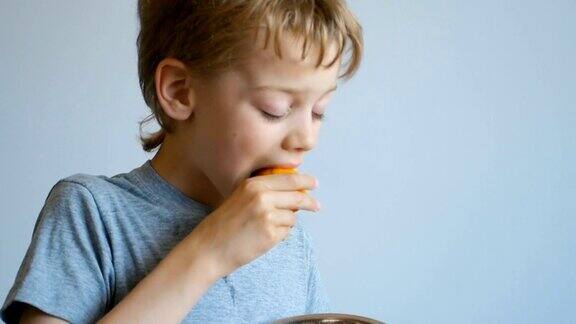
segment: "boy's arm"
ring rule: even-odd
[[[216,265],[208,256],[199,254],[192,236],[188,236],[175,247],[158,265],[155,269],[136,285],[130,293],[97,323],[126,323],[130,322],[145,323],[180,323],[195,305],[201,297],[221,276]],[[59,324],[68,322],[48,314],[28,304],[19,323],[32,324]]]
[[[201,297],[220,277],[216,263],[203,255],[195,253],[197,250],[190,235],[181,242],[160,262],[156,268],[141,281],[137,285],[126,297],[97,323],[125,323],[129,322],[146,323],[180,323],[196,304]]]
[[[208,264],[198,258],[190,262],[182,262],[191,259],[189,255],[179,255],[183,249],[170,254],[121,301],[116,307],[102,318],[98,323],[121,323],[134,322],[143,323],[147,322],[154,323],[180,323],[201,297],[217,279],[217,276],[213,275]],[[27,306],[19,323],[28,324],[56,324],[69,323],[61,319],[47,314],[32,306]]]
[[[208,259],[192,255],[185,240],[163,259],[153,271],[147,276],[117,305],[97,323],[125,323],[129,322],[148,323],[180,323],[201,297],[219,278],[218,273]],[[31,324],[60,324],[68,322],[45,313],[37,308],[27,305],[22,317],[20,323]]]
[[[64,324],[68,322],[56,317],[49,315],[38,309],[29,305],[24,307],[26,307],[20,320],[20,324]]]
[[[112,257],[99,211],[91,192],[82,184],[64,180],[58,182],[51,190],[36,223],[30,245],[11,291],[0,314],[7,323],[22,322],[41,323],[46,320],[76,322],[95,322],[100,319],[104,323],[109,321],[120,322],[180,322],[197,303],[202,295],[225,274],[220,264],[201,243],[203,238],[191,233],[174,247],[155,268],[134,287],[113,309],[109,309],[110,296],[114,282],[110,280],[114,271]],[[26,318],[21,317],[26,312]]]

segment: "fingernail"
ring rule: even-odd
[[[315,187],[318,187],[319,185],[319,180],[315,178]]]

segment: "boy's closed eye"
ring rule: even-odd
[[[293,108],[291,108],[294,104],[294,100],[286,95],[285,97],[279,96],[272,96],[260,95],[255,99],[254,104],[266,120],[273,121],[278,121],[289,115]],[[312,113],[314,119],[320,121],[324,120],[326,107],[331,96],[326,95],[313,106]]]
[[[271,121],[277,121],[281,120],[287,116],[287,114],[281,116],[273,115],[275,114],[270,114],[262,110],[260,110],[261,113],[266,120]],[[325,114],[320,114],[313,112],[313,117],[315,120],[324,121],[326,118]]]

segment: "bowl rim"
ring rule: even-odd
[[[273,322],[275,324],[285,324],[294,323],[299,321],[312,320],[337,320],[354,320],[359,321],[359,324],[384,324],[386,323],[375,319],[357,315],[342,313],[318,313],[316,314],[310,314],[294,316],[280,319]]]

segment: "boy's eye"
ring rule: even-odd
[[[262,115],[266,120],[271,121],[278,121],[284,118],[287,114],[286,114],[282,116],[278,116],[273,114],[267,113],[267,112],[263,110],[259,110]]]
[[[264,118],[269,121],[274,122],[279,121],[285,118],[288,114],[288,113],[283,116],[279,116],[271,114],[268,113],[262,110],[260,110],[261,113]],[[312,111],[313,118],[316,120],[321,121],[325,120],[325,114],[321,114],[313,112]]]

